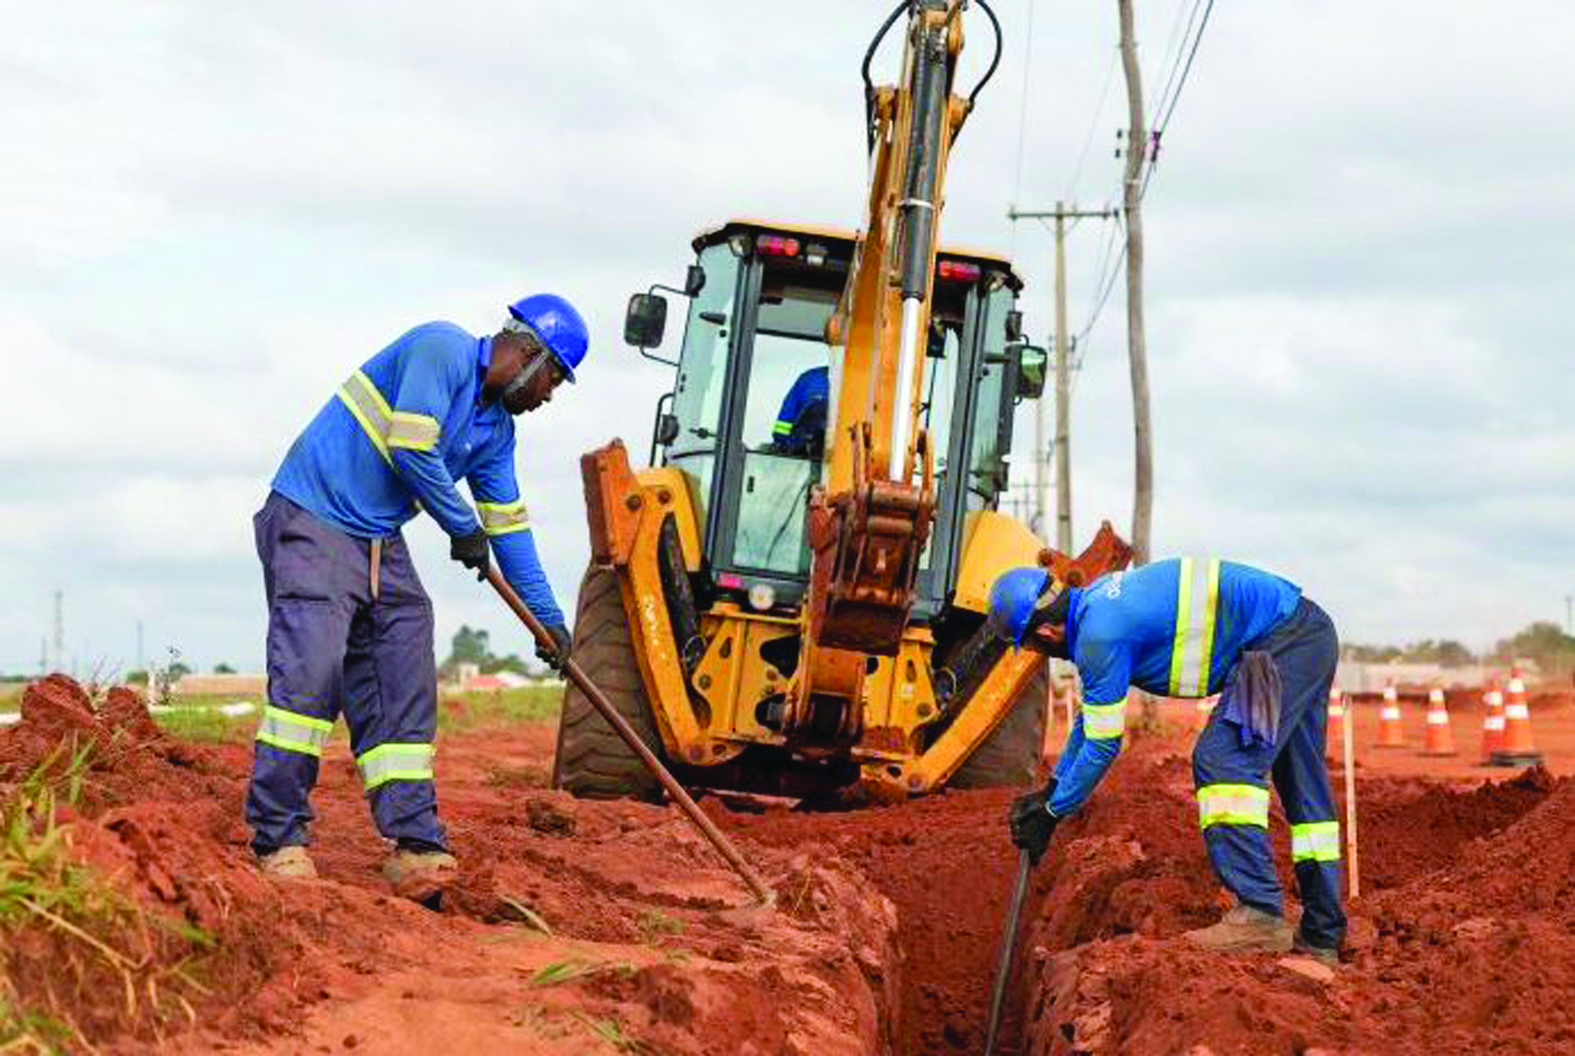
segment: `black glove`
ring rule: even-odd
[[[1029,853],[1030,861],[1036,865],[1045,852],[1060,818],[1050,812],[1047,806],[1057,784],[1053,777],[1044,789],[1023,795],[1014,801],[1008,813],[1012,844]]]
[[[570,654],[572,643],[571,635],[567,627],[561,624],[556,624],[545,627],[552,641],[550,646],[538,641],[536,648],[536,657],[553,670],[559,671]]]
[[[478,580],[485,580],[487,571],[490,565],[490,551],[487,534],[480,528],[466,535],[451,537],[450,557],[478,574]]]

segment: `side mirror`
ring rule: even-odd
[[[1019,344],[1010,347],[1017,359],[1018,368],[1017,372],[1016,395],[1022,399],[1037,399],[1041,397],[1045,386],[1048,360],[1047,352],[1043,348],[1029,344]]]
[[[664,447],[670,445],[677,439],[680,429],[678,418],[674,414],[663,412],[658,415],[654,435],[655,445]]]
[[[629,298],[624,327],[624,339],[627,344],[646,349],[660,346],[665,330],[667,307],[666,299],[653,293],[636,293]]]
[[[685,295],[692,298],[698,295],[704,288],[706,280],[706,273],[700,265],[690,264],[687,269],[684,290]]]

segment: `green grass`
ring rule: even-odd
[[[515,689],[474,691],[442,695],[439,711],[438,729],[449,732],[462,732],[485,726],[522,724],[547,721],[556,718],[559,712],[562,690],[555,687],[523,687]],[[457,708],[447,706],[447,701],[459,701],[463,707]]]
[[[200,709],[189,709],[154,715],[155,722],[166,732],[183,740],[204,743],[240,743],[251,740],[255,733],[259,717],[259,712],[231,717],[214,710]]]
[[[67,826],[57,822],[57,806],[78,800],[91,760],[92,748],[63,742],[0,806],[0,1053],[49,1052],[91,1047],[79,1018],[88,1010],[113,1024],[113,1030],[133,1034],[181,1017],[195,1019],[185,995],[203,990],[191,972],[197,958],[215,944],[211,936],[181,920],[149,912],[72,855]],[[23,992],[17,979],[33,980]]]

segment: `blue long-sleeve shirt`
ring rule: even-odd
[[[1218,692],[1247,645],[1264,636],[1296,610],[1301,588],[1277,576],[1242,564],[1203,557],[1159,560],[1134,570],[1110,574],[1071,592],[1067,626],[1069,652],[1082,680],[1084,701],[1056,767],[1056,789],[1048,807],[1056,816],[1073,812],[1085,801],[1120,751],[1129,686],[1163,696],[1199,698]]]
[[[513,419],[496,401],[483,405],[478,401],[491,356],[491,338],[477,338],[449,322],[432,322],[410,330],[367,361],[325,405],[292,445],[272,482],[272,488],[325,521],[358,538],[391,537],[422,508],[429,513],[449,536],[463,536],[484,527],[501,571],[533,612],[548,626],[566,622],[541,567],[514,469],[515,429]],[[465,479],[477,508],[465,503],[455,484]]]

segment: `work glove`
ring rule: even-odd
[[[478,572],[478,580],[485,580],[487,571],[490,565],[490,551],[487,534],[479,528],[469,534],[451,537],[450,557],[465,567]]]
[[[1032,863],[1036,864],[1045,852],[1060,818],[1049,811],[1048,805],[1056,787],[1056,780],[1052,778],[1044,789],[1023,795],[1014,801],[1009,812],[1009,825],[1012,843],[1020,849],[1027,852]]]
[[[546,627],[547,632],[551,639],[551,645],[538,641],[536,645],[536,657],[554,671],[561,671],[564,663],[570,654],[572,643],[570,632],[567,627],[561,624],[553,624]]]

